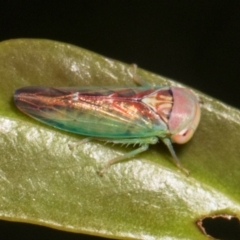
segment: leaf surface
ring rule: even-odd
[[[0,203],[0,215],[1,219],[39,224],[63,230],[122,239],[207,239],[196,226],[196,221],[203,216],[218,213],[224,213],[240,215],[240,152],[239,148],[240,132],[240,112],[197,91],[203,102],[201,123],[192,140],[187,144],[180,146],[174,146],[183,166],[192,172],[188,178],[175,167],[168,151],[162,143],[150,147],[148,151],[137,156],[134,159],[113,165],[102,178],[95,173],[108,160],[132,150],[133,146],[123,147],[94,141],[80,145],[70,151],[68,144],[83,139],[83,137],[58,130],[40,123],[21,113],[15,106],[13,100],[14,90],[23,86],[36,85],[57,87],[66,86],[119,86],[131,88],[134,84],[129,73],[131,66],[68,44],[45,40],[18,39],[0,42],[0,84],[1,88],[0,101],[0,185],[1,196]],[[166,78],[138,69],[138,75],[151,83],[158,85],[181,85]]]

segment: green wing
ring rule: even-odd
[[[61,88],[57,89],[53,88],[35,87],[26,87],[17,90],[14,96],[16,104],[21,111],[42,122],[57,128],[67,131],[83,135],[107,138],[134,138],[156,136],[160,137],[165,135],[167,130],[167,126],[155,112],[151,108],[141,101],[142,97],[156,90],[142,87],[138,87],[129,89],[99,89],[65,88]]]

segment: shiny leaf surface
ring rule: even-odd
[[[132,160],[114,165],[102,178],[95,173],[107,160],[131,150],[133,146],[125,147],[94,141],[80,145],[70,151],[68,144],[83,139],[81,136],[60,131],[40,123],[24,115],[13,105],[13,90],[24,86],[37,85],[54,87],[87,86],[111,86],[132,87],[133,83],[129,71],[130,66],[71,45],[45,40],[20,39],[0,42],[0,75],[1,79],[0,110],[0,180],[1,200],[0,217],[7,220],[33,223],[63,230],[123,239],[207,239],[196,226],[196,221],[203,216],[218,213],[224,213],[240,215],[240,153],[239,149],[240,135],[240,112],[198,92],[204,103],[200,125],[193,138],[189,143],[179,146],[174,146],[183,166],[189,170],[191,174],[188,178],[175,167],[166,148],[160,143]],[[167,86],[171,85],[179,86],[179,84],[160,76],[138,69],[138,74],[150,83]]]

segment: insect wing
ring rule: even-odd
[[[166,125],[152,109],[141,101],[143,97],[157,90],[146,87],[139,87],[128,89],[123,88],[111,89],[97,89],[67,88],[24,87],[20,89],[16,90],[14,97],[16,105],[21,111],[42,122],[63,130],[89,136],[111,138],[124,138],[158,136],[161,131],[164,133],[167,129]]]

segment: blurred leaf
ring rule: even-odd
[[[238,144],[240,139],[240,112],[200,93],[199,94],[204,103],[202,111],[202,119],[196,134],[190,142],[181,146],[174,146],[183,166],[190,170],[191,174],[188,178],[175,167],[167,150],[162,143],[153,146],[145,153],[138,155],[135,159],[114,165],[101,179],[95,172],[108,160],[134,148],[132,147],[124,148],[95,141],[78,146],[71,151],[68,147],[68,143],[77,141],[84,137],[57,130],[33,120],[18,111],[13,102],[13,93],[16,88],[31,85],[62,86],[134,86],[128,71],[130,66],[67,44],[44,40],[19,39],[0,43],[0,75],[1,79],[0,110],[0,188],[1,192],[0,209],[0,219],[33,223],[63,230],[124,239],[206,239],[196,226],[196,220],[205,215],[216,213],[224,213],[240,215],[240,153]],[[177,84],[165,78],[138,69],[138,74],[149,82],[159,85],[175,85]]]

